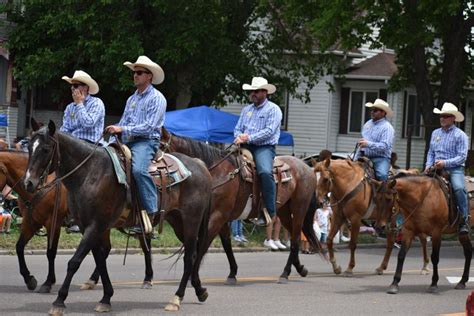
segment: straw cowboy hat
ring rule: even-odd
[[[146,56],[143,55],[138,57],[137,61],[134,63],[128,62],[128,61],[123,64],[132,70],[135,70],[135,67],[140,67],[145,68],[151,72],[153,74],[152,83],[156,85],[162,83],[164,80],[164,72],[162,68],[156,63],[154,62]]]
[[[374,102],[374,103],[369,102],[365,104],[366,107],[371,108],[377,108],[382,110],[386,112],[386,116],[389,117],[390,117],[393,115],[393,111],[392,110],[387,102],[381,99],[376,99]]]
[[[443,105],[441,110],[440,110],[436,108],[433,109],[433,113],[438,114],[447,114],[452,115],[455,117],[455,121],[457,122],[461,122],[464,121],[464,115],[460,112],[459,112],[457,107],[454,104],[446,102]]]
[[[252,78],[252,82],[249,86],[249,84],[243,84],[242,87],[243,90],[257,90],[262,89],[267,90],[267,94],[272,94],[276,91],[276,87],[273,85],[268,83],[268,82],[265,78],[261,77],[254,77]]]
[[[71,78],[67,76],[64,76],[61,78],[71,84],[74,82],[72,81],[78,81],[85,84],[89,87],[89,94],[94,95],[98,93],[99,91],[99,87],[97,83],[90,75],[85,72],[81,70],[77,70],[76,72],[75,70],[73,77]]]

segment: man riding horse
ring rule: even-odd
[[[146,210],[151,223],[153,223],[154,217],[158,210],[158,196],[155,184],[148,171],[148,166],[158,150],[161,130],[164,122],[167,103],[165,98],[162,93],[153,87],[152,84],[156,85],[164,82],[164,72],[160,66],[145,56],[140,56],[135,63],[127,62],[123,64],[133,71],[134,84],[138,88],[133,95],[128,98],[124,112],[120,122],[116,125],[111,125],[106,128],[106,132],[113,134],[122,133],[122,140],[130,149],[132,153],[132,173],[137,185],[140,204],[142,208]],[[138,226],[133,229],[136,233],[141,233],[141,226]]]

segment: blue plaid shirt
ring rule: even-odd
[[[427,157],[426,167],[431,167],[438,160],[445,160],[445,168],[450,168],[464,166],[467,157],[468,147],[468,139],[465,133],[454,125],[445,130],[441,128],[434,130],[431,136],[430,146]]]
[[[360,151],[362,151],[366,157],[371,158],[383,157],[390,159],[391,155],[394,137],[394,130],[392,126],[385,117],[380,119],[374,122],[372,119],[366,122],[362,130],[362,137],[369,142],[366,147],[360,148],[358,156],[361,156]]]
[[[156,89],[151,85],[149,85],[142,94],[137,91],[128,98],[124,112],[120,121],[118,124],[122,129],[122,139],[124,143],[131,141],[135,138],[160,139],[161,128],[164,122],[167,102],[163,94]]]
[[[245,106],[241,112],[240,117],[234,131],[234,138],[241,134],[249,134],[249,143],[256,145],[277,145],[280,135],[280,129],[282,117],[282,113],[279,106],[265,98],[265,101],[258,107],[253,104]]]
[[[66,108],[63,119],[63,124],[60,129],[61,132],[70,134],[74,137],[95,143],[102,135],[104,128],[104,123],[105,109],[104,104],[101,99],[88,95],[87,95],[83,103],[80,104],[70,103]]]

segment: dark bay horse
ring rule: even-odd
[[[61,226],[65,217],[68,212],[66,200],[66,189],[61,185],[62,192],[57,214],[55,219],[53,212],[56,194],[54,189],[44,194],[39,193],[35,194],[28,193],[25,189],[21,179],[28,165],[28,154],[24,152],[14,151],[0,151],[0,189],[4,188],[6,184],[14,188],[21,198],[18,201],[22,218],[21,231],[19,238],[16,244],[16,251],[19,263],[20,272],[29,290],[34,290],[37,285],[37,281],[33,275],[31,275],[26,263],[24,252],[25,247],[38,230],[45,225],[48,235],[47,239],[48,243],[47,253],[48,263],[48,274],[46,279],[38,291],[40,293],[49,293],[53,284],[56,282],[55,269],[55,261],[60,233]],[[52,181],[55,176],[50,176],[48,181]]]
[[[211,211],[208,232],[207,248],[215,237],[219,234],[230,265],[230,272],[227,279],[228,284],[236,284],[237,264],[232,249],[230,238],[229,222],[240,217],[252,192],[252,184],[243,180],[239,168],[242,163],[236,155],[189,138],[173,135],[163,128],[161,137],[162,149],[167,150],[181,152],[189,156],[202,159],[208,167],[213,178],[213,189],[212,193],[213,207]],[[298,255],[301,229],[315,248],[320,248],[319,242],[312,227],[314,214],[316,209],[315,198],[316,178],[311,168],[306,165],[302,160],[289,156],[279,156],[278,158],[287,163],[291,168],[291,174],[292,178],[290,182],[279,184],[277,190],[277,213],[283,225],[291,235],[290,255],[278,282],[287,283],[292,264],[301,276],[306,277],[308,270],[300,263]],[[310,205],[313,197],[313,204],[311,208]]]
[[[369,182],[365,174],[364,168],[362,163],[349,160],[328,160],[330,159],[315,164],[314,169],[319,175],[317,190],[318,199],[322,199],[331,191],[331,202],[333,209],[333,219],[331,225],[327,243],[329,255],[329,259],[332,265],[334,273],[341,274],[341,268],[337,263],[334,254],[333,243],[333,239],[346,219],[351,223],[351,233],[349,247],[351,252],[349,264],[343,275],[352,276],[355,265],[355,252],[357,245],[357,240],[362,219],[372,219],[380,222],[380,215],[375,206],[375,202],[371,203],[373,197],[376,193],[373,187]],[[395,239],[394,235],[391,231],[387,231],[387,244],[385,254],[382,262],[380,266],[376,268],[376,273],[382,275],[388,264]],[[429,260],[426,248],[426,237],[423,235],[418,235],[422,246],[424,261],[422,270],[422,274],[428,274],[428,268]],[[395,230],[395,216],[386,227]]]
[[[110,158],[103,147],[92,151],[93,146],[57,131],[54,122],[50,121],[48,125],[40,129],[35,122],[32,122],[34,133],[29,146],[29,161],[24,182],[28,192],[34,192],[41,184],[41,179],[46,173],[55,171],[57,175],[68,191],[68,207],[79,221],[83,236],[75,253],[68,263],[67,275],[50,312],[55,315],[63,315],[65,308],[64,302],[67,297],[72,279],[84,258],[91,250],[103,284],[103,296],[95,310],[99,312],[106,312],[111,310],[110,300],[114,292],[107,270],[106,261],[110,249],[109,230],[114,227],[127,204],[126,187],[118,183]],[[195,263],[197,249],[202,249],[203,241],[207,235],[207,226],[211,197],[211,176],[203,163],[199,160],[190,158],[182,154],[174,153],[192,173],[190,177],[169,189],[165,217],[184,246],[184,272],[176,294],[165,308],[169,310],[178,310],[184,295],[187,282],[192,274],[197,274],[198,267]],[[204,301],[208,295],[206,290],[202,291],[193,281],[199,301]]]
[[[432,282],[427,291],[434,293],[438,291],[437,285],[439,278],[438,271],[439,255],[441,243],[441,236],[444,234],[456,234],[458,230],[458,223],[450,224],[448,218],[449,214],[447,201],[438,181],[432,177],[421,175],[418,176],[412,175],[399,174],[391,181],[381,185],[381,189],[384,194],[378,196],[378,205],[385,205],[383,212],[388,219],[394,207],[402,213],[404,218],[404,222],[402,228],[402,244],[399,252],[396,270],[393,281],[386,293],[393,294],[398,293],[405,257],[411,245],[414,236],[418,234],[425,234],[432,236],[432,250],[431,259],[433,266]],[[462,277],[454,289],[465,289],[469,276],[469,272],[472,255],[472,245],[470,239],[469,234],[457,235],[463,249],[465,261]],[[473,217],[471,213],[471,227]]]

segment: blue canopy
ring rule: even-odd
[[[180,110],[167,112],[164,125],[166,129],[179,136],[183,136],[202,141],[222,143],[232,143],[234,139],[233,132],[239,118],[239,116],[211,108],[207,106],[199,106]],[[278,145],[294,146],[293,136],[289,133],[281,131]]]
[[[8,118],[6,114],[0,114],[0,126],[8,126]]]

